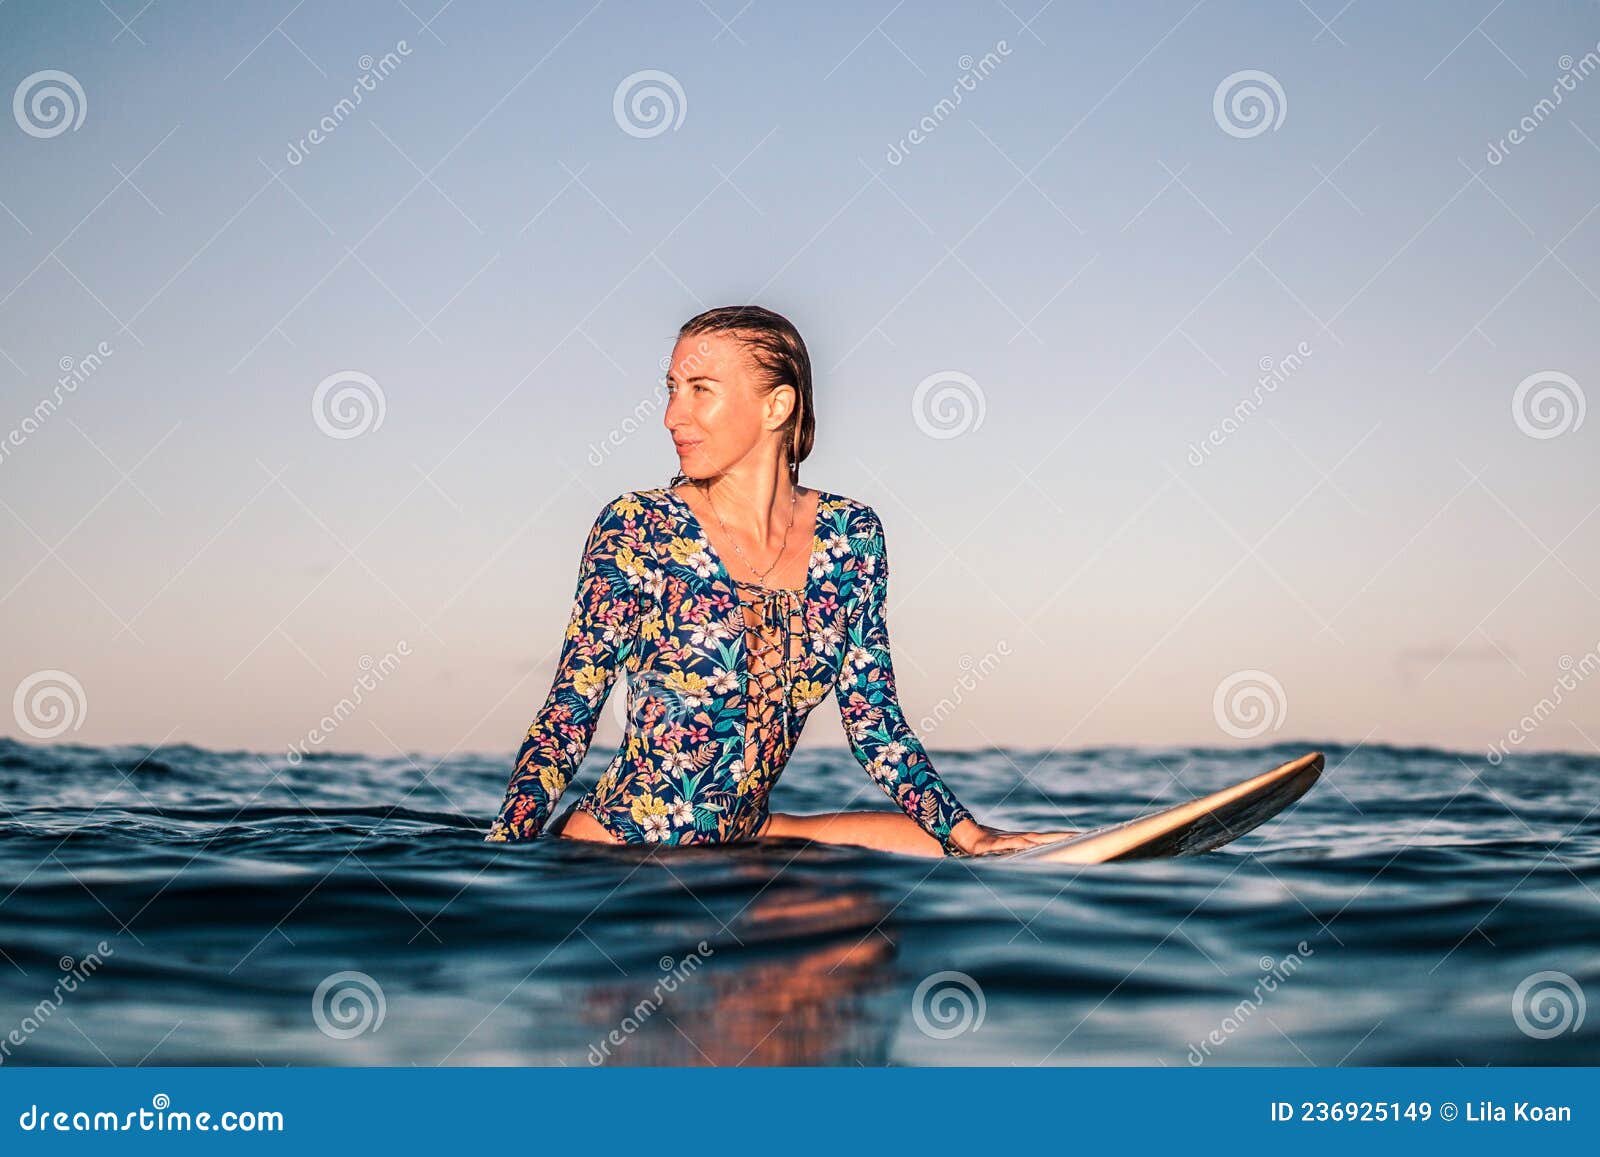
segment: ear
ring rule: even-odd
[[[765,396],[767,429],[772,430],[781,429],[788,420],[795,408],[797,395],[794,386],[785,384],[776,387]]]

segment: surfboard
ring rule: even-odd
[[[1051,863],[1090,863],[1185,856],[1209,851],[1226,844],[1277,815],[1310,790],[1324,769],[1324,756],[1315,751],[1229,787],[1146,816],[1085,832],[1065,839],[1017,851],[996,853],[995,858]]]

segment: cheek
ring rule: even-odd
[[[761,435],[761,413],[758,407],[742,405],[727,399],[717,399],[702,412],[708,436],[718,448],[733,453],[743,453],[758,441]]]

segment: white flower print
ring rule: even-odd
[[[732,637],[733,630],[726,622],[713,618],[705,621],[695,622],[691,627],[690,642],[698,648],[708,644],[718,644]]]
[[[813,653],[830,656],[837,652],[844,640],[844,625],[841,617],[824,626],[814,629],[811,633],[811,648]]]
[[[686,557],[685,561],[701,578],[708,578],[716,573],[716,565],[712,557],[709,553],[707,544],[702,541],[697,544],[697,549]]]
[[[642,829],[646,840],[652,842],[660,842],[666,838],[669,828],[667,815],[647,815],[643,822]]]

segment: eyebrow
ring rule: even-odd
[[[701,381],[718,382],[720,379],[704,375],[698,375],[685,379],[679,379],[687,383],[691,383]],[[670,373],[667,377],[671,378]]]

